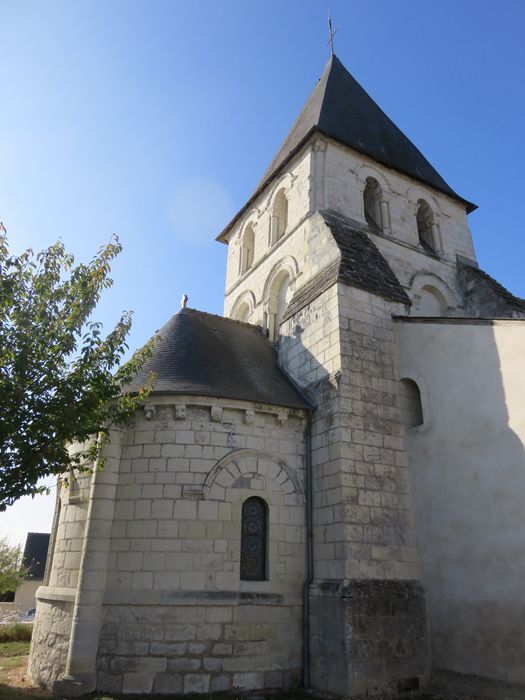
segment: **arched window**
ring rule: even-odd
[[[434,217],[432,210],[428,203],[424,200],[419,200],[416,216],[417,227],[419,242],[424,249],[428,252],[435,254],[437,249],[437,243],[435,239],[435,234],[437,230],[437,225],[435,224]]]
[[[246,301],[240,304],[233,317],[234,320],[245,322],[250,322],[251,312],[250,306]]]
[[[279,327],[291,295],[290,286],[290,277],[287,271],[283,270],[274,280],[270,289],[268,308],[267,326],[270,340],[273,341],[277,340],[279,336]]]
[[[366,183],[363,195],[364,212],[366,221],[372,228],[376,228],[382,231],[381,208],[382,192],[379,183],[373,177],[368,177]]]
[[[269,244],[272,245],[283,236],[286,230],[288,222],[288,201],[284,189],[280,189],[275,197],[272,212],[270,219],[270,227]]]
[[[254,233],[252,225],[248,224],[243,235],[241,244],[239,264],[239,274],[242,275],[252,266],[254,257]]]
[[[415,311],[416,315],[420,315],[434,317],[441,317],[446,316],[447,310],[447,305],[446,300],[442,294],[434,287],[429,285],[424,285],[421,290],[419,302],[417,303]]]
[[[400,399],[402,418],[404,424],[407,429],[415,427],[423,424],[423,414],[420,390],[416,382],[411,379],[403,378],[401,380]]]
[[[240,573],[241,580],[267,580],[267,542],[268,510],[266,502],[258,497],[250,497],[243,504],[242,509]]]

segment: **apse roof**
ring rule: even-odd
[[[380,108],[348,71],[336,56],[332,54],[317,85],[307,100],[299,116],[263,176],[251,198],[217,238],[222,241],[224,235],[269,182],[301,147],[314,132],[318,132],[356,150],[385,165],[436,189],[465,204],[467,211],[471,211],[477,207],[458,195],[446,182],[417,148]]]
[[[130,391],[137,391],[145,382],[150,371],[156,374],[154,394],[181,394],[220,397],[298,408],[310,408],[309,404],[278,366],[276,351],[259,326],[254,325],[184,307],[159,330],[160,339],[155,346],[152,356],[126,389]]]

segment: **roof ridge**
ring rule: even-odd
[[[336,55],[331,55],[320,78],[317,82],[251,196],[216,239],[223,242],[226,234],[269,184],[282,170],[294,155],[302,149],[314,133],[318,133],[379,163],[450,197],[464,204],[468,213],[477,207],[455,192],[418,148],[382,109],[346,68]]]
[[[252,328],[262,330],[261,326],[257,324],[254,324],[229,317],[227,316],[216,314],[198,309],[193,307],[187,307],[180,310],[174,314],[172,318],[178,315],[182,312],[194,312],[201,315],[205,315],[211,317],[218,318],[218,319],[251,327]]]

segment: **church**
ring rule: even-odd
[[[305,687],[345,697],[392,695],[439,681],[496,697],[525,697],[525,557],[525,407],[525,301],[513,295],[478,267],[467,218],[476,206],[455,192],[334,55],[251,197],[216,239],[228,247],[224,317],[199,311],[186,304],[162,327],[154,353],[129,389],[136,390],[151,370],[157,375],[154,390],[131,423],[113,430],[103,470],[74,478],[58,495],[45,579],[38,593],[29,671],[34,681],[67,698],[97,691],[130,694],[198,694]]]

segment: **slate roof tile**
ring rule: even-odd
[[[487,273],[479,268],[462,262],[458,267],[461,282],[466,288],[467,294],[472,295],[474,289],[478,290],[478,296],[480,293],[480,288],[485,288],[485,297],[487,292],[491,295],[497,297],[510,310],[525,314],[525,299],[520,298],[515,296],[507,289]]]
[[[308,282],[295,293],[287,307],[282,321],[285,321],[306,306],[337,281],[376,294],[382,298],[407,305],[411,305],[410,299],[382,254],[366,233],[358,229],[347,217],[330,210],[320,210],[319,214],[330,230],[340,252],[340,259],[334,262]]]
[[[320,79],[304,105],[298,117],[247,203],[236,215],[216,240],[224,240],[224,236],[272,179],[299,150],[313,134],[317,132],[372,158],[372,159],[446,194],[464,204],[469,213],[477,207],[458,195],[447,183],[418,149],[381,109],[353,77],[336,56],[332,54]]]
[[[260,327],[186,307],[174,315],[159,331],[160,339],[154,349],[153,354],[126,390],[135,391],[145,382],[149,372],[156,372],[154,394],[184,394],[228,398],[295,408],[311,408],[307,401],[278,366],[276,351]]]

